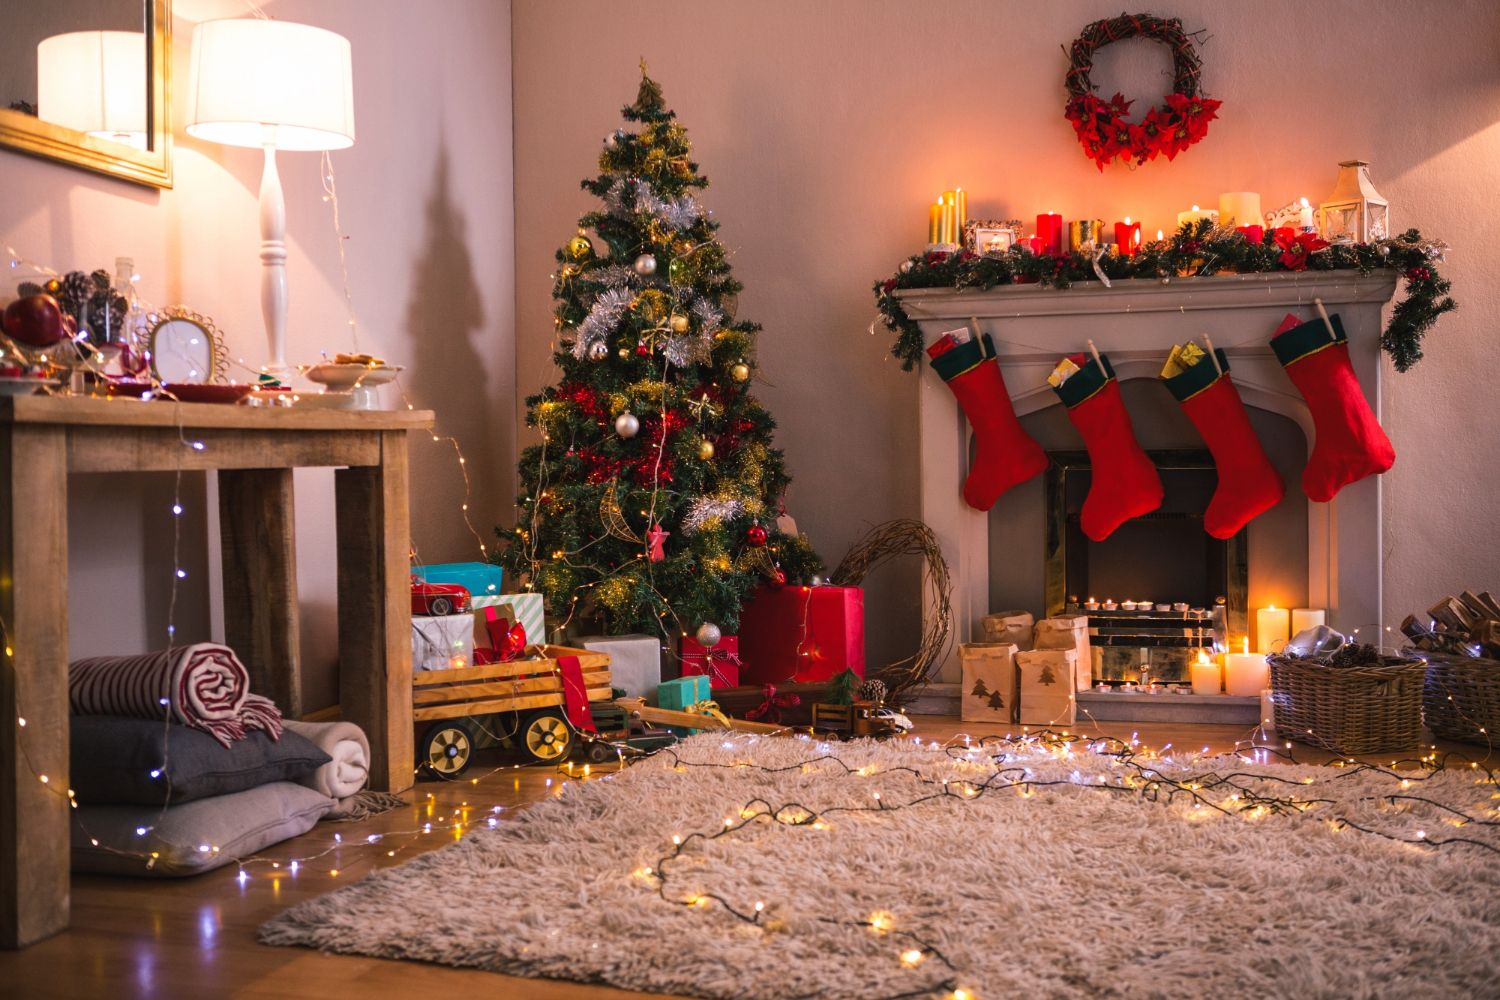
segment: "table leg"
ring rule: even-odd
[[[0,913],[0,947],[20,948],[65,929],[69,920],[69,737],[66,510],[67,506],[66,432],[63,428],[10,425],[0,428],[0,473],[8,491],[8,507],[0,513],[0,622],[5,630],[0,671]]]
[[[273,699],[286,717],[300,718],[304,712],[300,684],[300,632],[297,596],[292,469],[271,468],[218,471],[225,638],[250,671],[252,690]]]
[[[382,432],[380,466],[343,468],[335,472],[337,528],[340,690],[341,716],[365,729],[371,745],[371,788],[401,792],[414,784],[410,612],[410,537],[406,432]]]

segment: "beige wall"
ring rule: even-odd
[[[334,155],[353,291],[364,348],[408,366],[405,383],[415,404],[439,409],[439,430],[458,436],[469,462],[476,525],[485,537],[509,500],[513,449],[512,216],[509,3],[490,0],[454,0],[430,6],[387,0],[288,0],[261,4],[272,17],[324,26],[350,38],[354,55],[357,144]],[[176,0],[175,188],[161,193],[0,150],[0,235],[28,256],[60,267],[111,268],[116,255],[134,256],[143,293],[158,304],[184,303],[212,317],[228,336],[231,353],[256,362],[266,349],[259,307],[257,196],[261,153],[200,143],[182,133],[188,45],[193,23],[211,17],[244,16],[249,8],[236,0]],[[165,641],[172,485],[169,477],[149,477],[125,490],[115,478],[79,477],[73,485],[70,572],[74,655],[155,648]],[[336,241],[319,181],[317,153],[280,157],[289,217],[291,311],[289,359],[297,363],[349,348]],[[335,700],[335,627],[331,472],[311,471],[298,475],[299,583],[302,595],[306,702],[313,708]],[[412,437],[414,537],[421,556],[430,561],[477,558],[479,549],[461,521],[462,480],[450,448]],[[179,639],[210,635],[205,484],[188,476],[183,548],[189,575],[177,611]]]
[[[1259,190],[1268,209],[1305,194],[1316,202],[1331,189],[1340,159],[1367,158],[1398,228],[1415,225],[1454,244],[1448,267],[1462,310],[1442,321],[1426,362],[1404,377],[1387,371],[1384,420],[1400,456],[1386,483],[1386,604],[1393,621],[1453,589],[1500,585],[1500,532],[1491,511],[1500,428],[1486,413],[1494,393],[1481,384],[1497,308],[1494,200],[1500,181],[1500,8],[1489,2],[1396,3],[1178,0],[1170,10],[1212,37],[1202,46],[1207,91],[1226,102],[1208,140],[1172,162],[1098,172],[1083,156],[1061,114],[1065,47],[1089,20],[1120,13],[1119,2],[784,0],[733,4],[522,1],[514,7],[516,137],[518,397],[549,382],[551,255],[590,200],[577,186],[633,92],[642,55],[692,134],[738,275],[747,285],[739,313],[762,322],[760,392],[776,417],[794,481],[789,504],[824,556],[836,561],[867,524],[915,512],[915,378],[884,358],[888,334],[865,332],[873,313],[869,287],[924,239],[926,202],[957,183],[970,190],[971,217],[1030,217],[1052,208],[1069,218],[1134,216],[1153,232],[1193,202],[1213,206],[1222,190]],[[899,578],[870,581],[870,653],[877,658],[910,649],[917,620],[915,567]],[[1100,55],[1095,81],[1148,102],[1164,91],[1159,51],[1138,42]]]

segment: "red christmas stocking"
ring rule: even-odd
[[[1229,374],[1229,364],[1223,350],[1214,351],[1219,367],[1199,351],[1195,360],[1189,360],[1191,353],[1181,355],[1182,371],[1162,378],[1208,446],[1215,462],[1219,482],[1205,513],[1204,526],[1209,535],[1223,540],[1232,537],[1252,519],[1279,503],[1285,493],[1285,486],[1255,434],[1242,401]]]
[[[989,510],[1005,491],[1042,473],[1050,462],[1038,443],[1026,433],[1014,411],[989,335],[962,343],[946,335],[928,349],[932,365],[953,392],[973,428],[977,442],[975,458],[962,490],[966,504],[978,510]]]
[[[1081,523],[1084,532],[1092,541],[1103,541],[1127,520],[1148,513],[1161,505],[1165,493],[1157,469],[1138,443],[1120,393],[1118,382],[1105,355],[1096,360],[1080,354],[1068,358],[1078,369],[1053,389],[1067,408],[1069,419],[1083,436],[1091,462],[1091,486],[1082,510]]]
[[[1289,315],[1271,341],[1273,351],[1311,410],[1315,431],[1315,445],[1303,474],[1303,488],[1309,499],[1327,503],[1345,486],[1393,467],[1395,451],[1367,403],[1350,362],[1347,339],[1337,314],[1331,318],[1332,334],[1321,318],[1296,325],[1296,318]]]

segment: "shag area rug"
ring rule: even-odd
[[[1255,764],[1234,756],[1165,760],[1116,743],[986,741],[963,747],[704,734],[608,779],[584,782],[440,850],[289,910],[261,928],[261,941],[714,998],[977,996],[981,997],[1482,997],[1500,992],[1500,791],[1484,769],[1454,766],[1435,772]]]

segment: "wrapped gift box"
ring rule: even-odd
[[[682,676],[703,675],[709,677],[711,689],[719,689],[740,686],[741,663],[738,636],[723,636],[718,644],[711,648],[703,646],[690,637],[683,637],[681,644],[681,672]]]
[[[527,645],[542,645],[546,643],[543,595],[537,592],[480,596],[480,592],[471,592],[473,609],[472,626],[476,641],[487,646],[489,633],[484,609],[493,607],[497,609],[501,617],[512,622],[520,622],[525,628]]]
[[[863,678],[865,670],[863,591],[855,587],[761,586],[742,607],[740,629],[741,683],[758,685],[829,680],[847,668]]]
[[[1019,709],[1018,722],[1030,726],[1049,726],[1072,725],[1076,719],[1075,680],[1077,655],[1074,649],[1039,649],[1017,652],[1013,658],[1017,668]]]
[[[962,673],[960,699],[961,721],[1007,723],[1012,721],[1017,700],[1016,696],[1017,684],[1014,657],[1018,651],[1014,643],[986,642],[961,644],[959,648]]]
[[[653,702],[656,698],[658,688],[662,681],[661,642],[660,638],[644,635],[621,635],[617,636],[593,636],[580,638],[576,644],[590,650],[607,653],[610,658],[610,668],[613,687],[622,690],[630,697],[640,697]]]
[[[1033,636],[1035,649],[1072,649],[1076,654],[1074,687],[1076,691],[1088,690],[1092,684],[1092,657],[1090,648],[1088,618],[1081,616],[1062,616],[1044,619],[1035,624]]]
[[[688,710],[691,706],[711,699],[709,679],[706,675],[690,675],[679,678],[662,681],[658,687],[657,696],[658,706],[664,709],[679,711]]]
[[[473,620],[469,614],[443,616],[412,616],[412,662],[414,671],[426,671],[468,666],[472,661],[474,645]]]
[[[412,573],[426,582],[436,584],[454,584],[464,586],[475,599],[485,596],[498,596],[502,591],[503,572],[500,566],[482,562],[461,562],[442,564],[416,565],[412,566]]]

